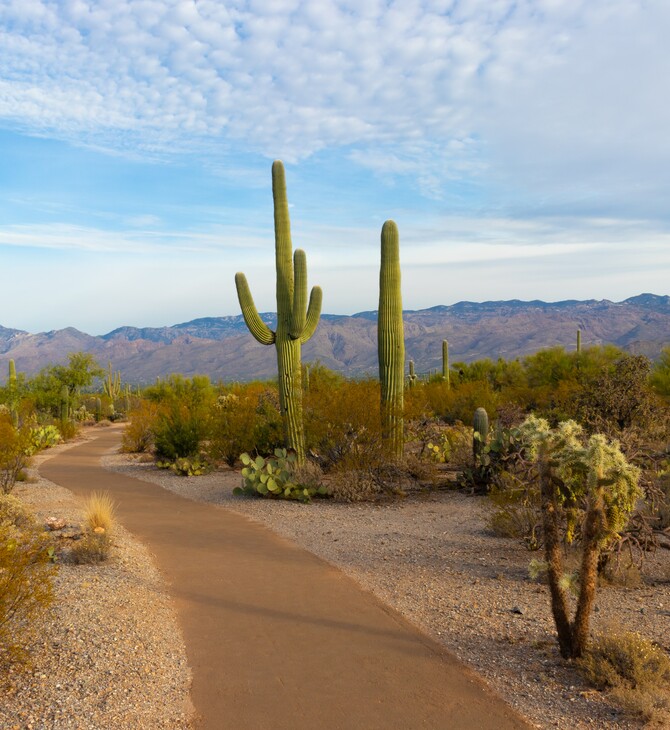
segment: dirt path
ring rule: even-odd
[[[83,496],[94,490],[108,490],[118,504],[119,521],[150,548],[168,582],[180,618],[193,675],[192,699],[199,715],[199,728],[217,730],[336,730],[412,730],[420,728],[464,730],[502,730],[531,727],[454,658],[333,567],[264,528],[228,510],[187,500],[154,485],[103,470],[99,458],[119,444],[120,431],[110,429],[88,442],[62,453],[39,467],[44,477]]]

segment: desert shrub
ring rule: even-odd
[[[447,422],[452,423],[459,421],[466,423],[471,423],[473,414],[478,407],[484,407],[488,413],[495,413],[501,398],[487,381],[474,381],[472,382],[465,382],[453,389],[447,412],[440,414]]]
[[[108,492],[93,492],[89,497],[84,506],[84,532],[80,539],[74,541],[66,559],[75,564],[90,564],[103,562],[108,559],[111,547],[111,536],[116,522],[115,513],[116,506]]]
[[[336,500],[349,502],[368,501],[384,496],[404,496],[410,490],[425,487],[426,482],[434,483],[435,473],[431,465],[421,461],[413,454],[405,455],[402,460],[389,460],[380,438],[360,442],[343,454],[330,470],[328,477],[328,484],[331,494]]]
[[[26,646],[39,629],[38,617],[52,602],[52,577],[56,569],[51,560],[52,550],[44,533],[35,523],[18,501],[7,495],[0,495],[0,668],[26,658]]]
[[[153,430],[159,415],[159,407],[156,403],[147,400],[143,400],[138,403],[137,407],[133,409],[129,415],[130,419],[123,432],[121,451],[128,453],[143,453],[149,451],[153,445],[154,435]]]
[[[178,403],[173,403],[160,411],[154,426],[154,444],[157,461],[163,461],[174,462],[178,459],[197,455],[206,432],[206,425],[197,413],[192,412],[189,408]]]
[[[660,357],[653,366],[650,378],[650,384],[657,393],[670,399],[670,346],[663,347]]]
[[[629,714],[657,727],[667,727],[670,722],[670,658],[663,649],[636,633],[611,631],[596,638],[583,658],[579,660],[579,667],[589,682],[599,690],[609,690],[611,697]]]
[[[29,461],[30,441],[30,431],[26,428],[17,429],[12,426],[9,416],[0,416],[0,492],[7,494],[11,492],[22,471],[27,465]]]
[[[377,380],[368,379],[357,381],[342,380],[334,383],[318,377],[318,373],[310,375],[310,391],[305,395],[303,408],[307,448],[317,456],[321,465],[328,470],[351,454],[355,455],[370,448],[377,449],[381,436],[380,405],[379,384]]]
[[[494,508],[487,521],[489,527],[496,536],[522,539],[528,550],[538,550],[541,546],[542,521],[539,489],[531,482],[517,480],[510,476],[507,480],[501,482],[488,494]]]
[[[295,454],[277,448],[274,457],[266,459],[260,456],[253,458],[248,453],[243,453],[240,458],[244,466],[242,470],[243,486],[235,488],[234,494],[296,500],[309,503],[314,496],[324,496],[329,492],[325,487],[318,485],[301,483],[298,478],[306,473],[294,470],[296,459]]]
[[[246,452],[262,455],[271,454],[283,444],[282,426],[279,410],[278,394],[276,389],[262,383],[253,383],[243,386],[236,385],[219,395],[212,409],[209,425],[206,450],[209,458],[215,461],[223,461],[232,467],[241,453]]]
[[[103,562],[108,559],[111,545],[110,537],[108,533],[99,528],[95,530],[86,530],[80,539],[74,541],[67,560],[77,565],[92,564]]]
[[[57,427],[63,440],[66,441],[70,440],[76,437],[79,429],[77,423],[71,420],[67,419],[62,419],[57,422]]]
[[[190,379],[174,374],[167,379],[145,389],[144,395],[147,400],[158,405],[158,414],[153,426],[155,452],[158,460],[173,462],[180,458],[191,457],[199,453],[200,447],[208,432],[208,420],[215,393],[207,376],[195,376]]]
[[[642,355],[624,355],[615,362],[601,371],[588,385],[583,391],[577,405],[579,420],[591,430],[617,437],[621,431],[634,426],[640,429],[645,429],[657,421],[661,410],[661,405],[647,384],[651,367],[650,361]]]

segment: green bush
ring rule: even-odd
[[[0,492],[7,494],[11,492],[22,471],[29,464],[30,440],[30,431],[26,428],[17,429],[13,427],[8,415],[2,415],[0,419]]]
[[[154,430],[159,414],[159,407],[156,403],[146,400],[142,400],[129,414],[130,421],[126,426],[123,433],[121,450],[126,453],[143,453],[150,450],[154,441]]]
[[[52,579],[56,569],[51,560],[52,551],[43,531],[38,527],[19,501],[9,496],[0,494],[0,667],[5,667],[26,657],[26,645],[39,631],[38,617],[52,602]]]
[[[178,459],[196,456],[199,452],[201,442],[206,432],[205,425],[200,417],[192,412],[188,408],[177,403],[173,403],[158,415],[154,428],[154,444],[157,461],[166,461],[173,463]]]
[[[252,383],[244,386],[238,385],[228,389],[219,395],[212,409],[206,447],[207,456],[214,461],[223,461],[233,467],[242,452],[270,454],[283,443],[282,429],[277,390],[261,383]]]

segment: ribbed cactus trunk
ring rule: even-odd
[[[12,424],[17,429],[19,424],[18,401],[18,387],[15,363],[13,359],[9,359],[8,381],[9,399],[9,407]]]
[[[381,416],[383,444],[389,456],[395,460],[401,459],[403,455],[404,429],[403,416],[404,367],[405,353],[401,290],[401,274],[399,256],[399,235],[395,222],[389,220],[384,223],[381,236],[380,294],[378,312],[378,345],[379,375],[381,387]]]
[[[476,466],[480,462],[483,451],[488,439],[489,427],[489,421],[487,411],[482,407],[478,407],[475,412],[473,422],[473,452],[474,460]]]
[[[320,316],[322,293],[320,287],[314,287],[307,302],[307,276],[306,257],[304,251],[297,249],[292,257],[292,247],[284,168],[280,161],[275,161],[272,167],[275,237],[276,270],[277,328],[274,332],[262,321],[256,309],[244,273],[237,273],[235,278],[238,296],[245,321],[251,333],[261,344],[268,345],[274,344],[277,352],[279,399],[286,447],[295,451],[298,464],[304,463],[305,447],[302,413],[301,345],[309,339],[316,329]]]
[[[577,331],[576,349],[577,355],[581,354],[582,345],[581,340],[581,331],[579,328]]]
[[[446,339],[442,341],[442,375],[443,379],[446,383],[447,389],[451,388],[450,387],[450,381],[449,358],[449,353],[448,342]]]
[[[60,393],[60,420],[64,422],[68,420],[70,415],[69,408],[69,390],[67,385],[62,385]]]

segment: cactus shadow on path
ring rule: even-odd
[[[102,469],[99,459],[120,445],[119,429],[107,429],[92,440],[56,455],[40,466],[41,475],[83,497],[93,490],[107,490],[118,504],[118,520],[152,551],[175,603],[193,675],[191,694],[198,715],[197,728],[216,730],[413,730],[419,728],[465,730],[511,730],[531,727],[464,665],[337,569],[262,526],[224,508],[189,500],[149,483]]]

